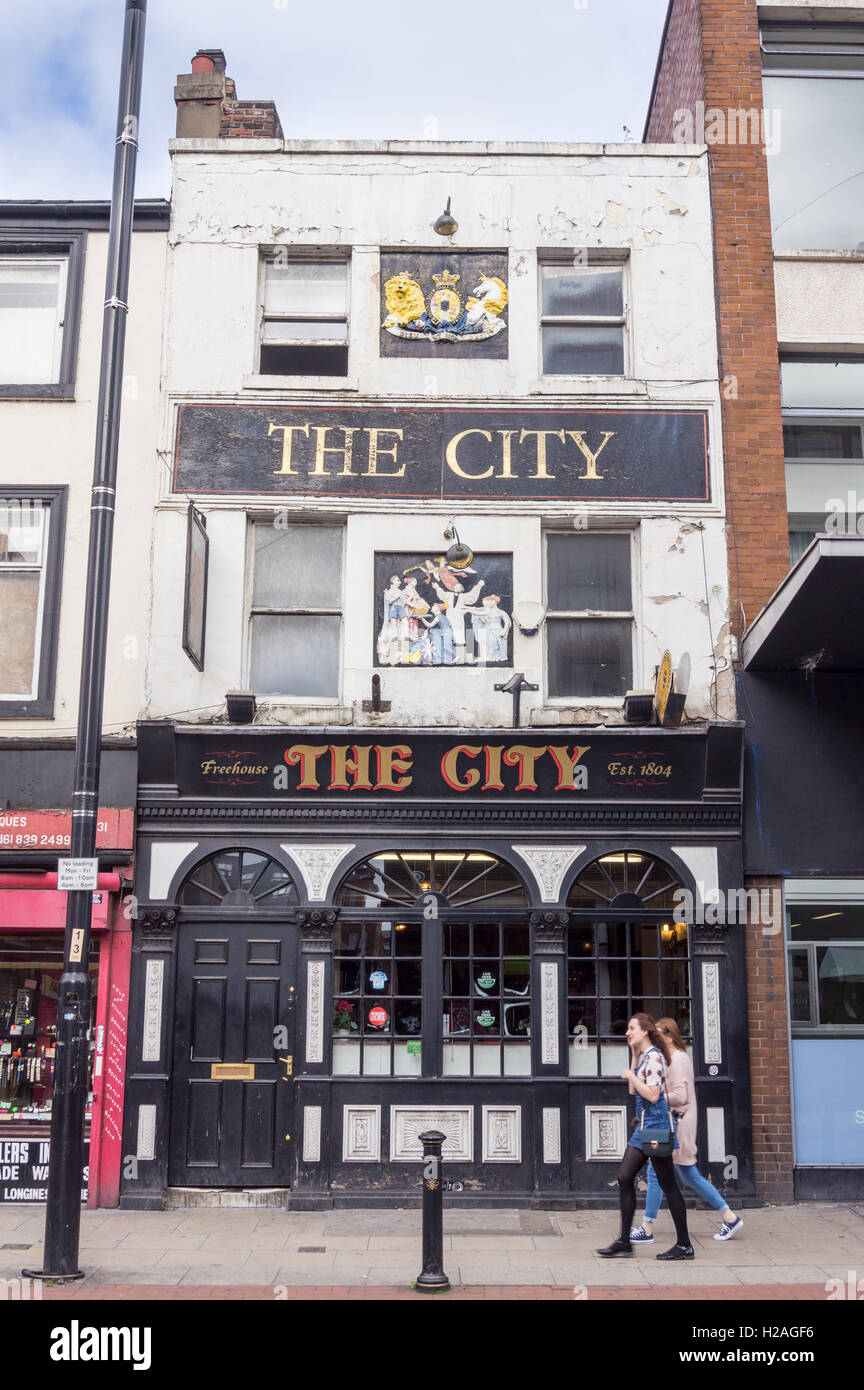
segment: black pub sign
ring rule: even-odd
[[[174,774],[179,795],[200,798],[262,799],[296,803],[335,799],[349,801],[385,798],[403,801],[471,801],[487,805],[511,797],[562,805],[594,800],[701,801],[707,785],[724,797],[738,795],[740,731],[722,735],[715,729],[670,733],[605,729],[550,729],[538,734],[521,730],[464,730],[444,734],[414,730],[230,729],[222,731],[177,729],[175,737]],[[148,725],[140,725],[143,781],[148,781]]]
[[[174,492],[217,495],[250,493],[275,496],[358,496],[385,499],[603,501],[710,501],[708,417],[705,410],[508,406],[480,407],[373,406],[316,402],[287,406],[182,404],[178,409],[173,476]]]

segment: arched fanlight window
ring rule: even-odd
[[[231,849],[215,853],[195,866],[184,882],[179,898],[180,904],[186,906],[221,908],[280,908],[298,901],[295,885],[287,871],[273,859],[262,852],[244,849]]]
[[[527,906],[527,897],[521,879],[510,866],[492,855],[473,851],[437,851],[406,850],[380,852],[352,868],[342,884],[334,901],[341,907],[364,909],[393,906],[413,907],[428,894],[436,894],[452,909],[474,907],[482,911],[488,906],[492,910]]]
[[[568,907],[625,911],[671,911],[676,905],[675,893],[681,885],[670,867],[657,857],[643,852],[615,851],[602,856],[590,863],[579,873],[572,886],[568,898]]]

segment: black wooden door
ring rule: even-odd
[[[293,1073],[296,929],[287,925],[185,923],[179,929],[173,1087],[170,1142],[169,1183],[173,1186],[290,1186],[293,1167]]]

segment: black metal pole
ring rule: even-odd
[[[443,1199],[442,1146],[446,1137],[440,1130],[425,1131],[419,1137],[423,1145],[422,1232],[422,1250],[423,1268],[415,1283],[416,1290],[422,1292],[436,1292],[450,1289],[450,1282],[443,1268]]]
[[[70,846],[71,858],[94,858],[99,789],[108,612],[134,194],[146,10],[146,0],[126,0],[108,250],[89,545]],[[56,1279],[79,1279],[78,1262],[90,1019],[89,951],[92,902],[91,891],[68,892],[63,972],[58,993],[56,1051],[43,1268],[36,1277]]]

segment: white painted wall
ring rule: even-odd
[[[159,392],[167,237],[163,231],[133,233],[120,441],[103,727],[107,733],[131,732],[143,705],[152,510],[159,494],[157,463],[160,423]],[[54,720],[0,720],[0,737],[74,734],[76,727],[96,419],[108,232],[92,231],[87,233],[76,389],[74,401],[0,401],[0,437],[3,441],[0,483],[4,495],[14,495],[15,485],[69,485],[54,710]]]
[[[722,666],[728,655],[728,604],[709,194],[705,151],[697,147],[457,145],[175,140],[162,449],[171,451],[178,403],[191,400],[266,403],[341,399],[350,404],[380,400],[561,403],[707,406],[711,416],[711,504],[589,504],[589,526],[633,529],[636,534],[637,687],[650,685],[662,651],[689,652],[693,663],[688,715],[735,717],[725,680],[712,695],[712,643]],[[370,695],[374,635],[373,552],[412,545],[437,552],[451,511],[443,504],[300,498],[285,503],[292,513],[347,519],[345,572],[348,577],[342,687],[337,701],[312,707],[291,701],[259,708],[259,722],[483,726],[510,723],[510,697],[492,691],[507,671],[464,668],[382,669],[383,697],[393,703],[387,715],[362,714],[361,701]],[[273,515],[273,498],[195,499],[207,517],[210,551],[206,669],[200,674],[180,651],[186,499],[171,497],[166,473],[155,525],[153,606],[147,714],[209,719],[222,713],[226,690],[245,686],[247,513]],[[509,256],[509,359],[467,362],[457,358],[383,359],[379,356],[379,248],[446,248],[430,227],[449,196],[460,227],[454,247],[507,249]],[[349,380],[261,378],[256,373],[260,247],[351,246]],[[631,372],[627,378],[541,378],[537,260],[540,249],[587,246],[629,251]],[[455,523],[475,551],[513,550],[516,599],[541,599],[543,525],[572,525],[572,503],[460,503]],[[531,639],[514,633],[514,666],[542,688],[523,699],[525,723],[621,721],[620,701],[559,709],[544,699],[543,633]]]

